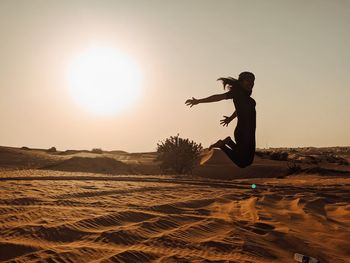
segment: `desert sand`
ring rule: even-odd
[[[162,175],[155,160],[155,153],[130,153],[119,151],[96,153],[88,151],[50,151],[37,149],[0,147],[0,262],[7,262],[284,262],[296,262],[293,258],[294,252],[316,257],[322,263],[350,262],[350,185],[349,148],[329,148],[279,149],[277,155],[270,151],[260,151],[251,167],[244,169],[236,168],[218,149],[209,161],[195,169],[192,175]]]

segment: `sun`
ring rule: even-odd
[[[134,105],[140,96],[141,92],[142,77],[139,67],[130,57],[116,49],[112,48],[89,48],[79,54],[73,59],[68,68],[68,86],[69,92],[73,99],[84,109],[94,114],[102,116],[109,116],[114,115],[128,109]]]

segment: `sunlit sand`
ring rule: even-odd
[[[329,163],[318,164],[320,172],[286,175],[286,162],[257,158],[250,171],[254,171],[253,178],[244,179],[246,171],[233,166],[217,151],[206,165],[197,168],[192,176],[161,175],[154,161],[155,153],[130,154],[123,152],[114,152],[95,154],[86,151],[49,153],[41,150],[27,150],[1,147],[0,152],[1,157],[0,244],[0,260],[14,262],[209,262],[293,262],[294,253],[308,254],[323,262],[346,262],[350,260],[349,246],[350,226],[350,179],[348,166]],[[84,162],[85,158],[91,158],[95,171]],[[273,173],[266,173],[268,167]]]

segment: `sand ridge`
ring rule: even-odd
[[[234,166],[222,152],[215,150],[211,159],[194,170],[192,175],[161,175],[155,153],[129,153],[121,151],[99,152],[69,150],[65,152],[35,149],[0,147],[0,262],[246,262],[295,262],[292,257],[295,252],[313,256],[323,262],[350,262],[349,239],[350,233],[350,168],[346,164],[348,149],[300,149],[285,153],[286,149],[260,152],[250,168],[241,169]],[[287,170],[291,161],[300,167],[297,173],[288,175]],[[258,187],[251,188],[253,183]]]
[[[350,257],[348,242],[350,222],[350,178],[328,178],[316,176],[294,177],[282,179],[244,179],[232,182],[203,180],[176,178],[171,181],[171,176],[154,176],[148,180],[137,180],[132,176],[123,176],[120,181],[115,175],[114,180],[102,179],[96,174],[86,180],[86,173],[70,173],[65,180],[54,180],[66,173],[38,170],[8,171],[1,176],[2,196],[0,203],[0,260],[11,262],[50,262],[145,262],[294,262],[292,258],[294,252],[309,254],[324,262],[346,262]],[[258,187],[253,190],[250,186],[253,180]]]

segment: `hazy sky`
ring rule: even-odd
[[[255,73],[256,79],[253,96],[257,103],[257,147],[341,146],[350,145],[350,84],[350,1],[332,0],[295,1],[271,0],[262,1],[232,0],[135,1],[97,1],[0,0],[0,145],[45,148],[55,146],[60,150],[101,148],[106,150],[119,149],[133,152],[154,151],[159,141],[176,134],[202,143],[205,147],[219,139],[233,134],[236,122],[232,122],[228,127],[222,127],[219,122],[223,115],[230,115],[234,110],[232,101],[202,104],[189,108],[183,103],[190,97],[200,98],[223,92],[222,85],[215,79],[225,76],[237,77],[240,72],[248,70]],[[143,74],[142,93],[137,102],[129,110],[111,117],[98,117],[81,108],[67,92],[67,67],[74,56],[91,45],[119,49],[137,62]]]

